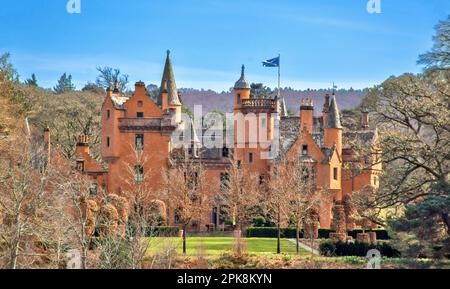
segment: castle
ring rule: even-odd
[[[259,98],[252,95],[250,85],[245,76],[245,68],[242,67],[241,76],[234,86],[234,135],[231,148],[226,146],[231,140],[222,139],[223,147],[204,149],[199,153],[190,148],[191,157],[200,158],[205,167],[210,189],[220,191],[221,181],[229,165],[231,156],[241,165],[246,166],[249,171],[259,176],[260,180],[265,180],[277,159],[262,157],[271,153],[272,148],[271,144],[275,137],[279,137],[280,154],[287,158],[300,158],[314,166],[317,190],[325,188],[332,192],[330,198],[322,200],[319,214],[320,228],[328,228],[332,227],[333,206],[354,192],[367,187],[377,189],[381,166],[370,160],[378,155],[375,150],[363,157],[356,155],[349,143],[356,139],[369,148],[375,147],[377,140],[377,131],[369,129],[369,112],[363,111],[359,130],[350,131],[343,128],[335,93],[326,96],[321,117],[315,117],[312,99],[303,99],[300,103],[300,115],[296,117],[288,116],[283,97]],[[155,99],[149,98],[144,82],[136,82],[134,94],[130,97],[125,97],[117,87],[108,89],[101,111],[102,132],[101,157],[107,165],[106,170],[90,156],[87,137],[81,136],[77,145],[76,153],[78,170],[88,175],[92,183],[91,188],[94,195],[100,187],[107,192],[119,194],[129,189],[133,182],[148,182],[148,187],[157,191],[162,185],[162,173],[169,165],[169,160],[173,149],[172,136],[178,127],[182,126],[182,100],[177,88],[169,51],[166,60],[159,93]],[[245,117],[251,114],[256,117],[256,121],[259,125],[256,130],[257,140],[256,144],[251,141],[248,136],[255,129],[246,124]],[[218,226],[222,222],[218,208],[212,208],[210,219],[203,221]],[[356,175],[349,166],[355,162],[363,164],[364,169]],[[136,150],[147,156],[147,161],[136,165]],[[259,143],[261,133],[266,137],[267,142]],[[175,217],[169,215],[169,222],[173,225]],[[195,140],[201,142],[201,138],[194,134]],[[238,132],[243,132],[243,137],[238,137]]]

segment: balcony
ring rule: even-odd
[[[276,101],[272,99],[246,99],[242,100],[242,106],[243,108],[252,109],[276,109]]]
[[[123,130],[127,131],[131,130],[132,131],[161,131],[161,119],[157,118],[119,118],[119,129],[123,131]]]

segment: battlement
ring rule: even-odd
[[[275,109],[276,107],[276,100],[270,99],[259,99],[253,98],[255,99],[246,99],[242,100],[242,108],[259,109]]]

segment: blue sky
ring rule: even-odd
[[[431,47],[434,26],[450,14],[450,0],[381,0],[382,14],[369,14],[366,9],[367,0],[168,0],[164,1],[146,0],[81,0],[81,14],[68,14],[66,8],[67,0],[2,0],[0,6],[0,54],[9,50],[23,80],[35,72],[41,86],[52,87],[63,72],[72,73],[76,85],[80,88],[89,81],[94,81],[97,74],[96,66],[109,66],[119,68],[130,76],[132,83],[138,80],[159,84],[162,72],[166,49],[171,50],[178,86],[222,90],[228,90],[239,77],[241,63],[247,66],[247,78],[253,82],[262,82],[272,87],[276,86],[276,69],[263,68],[260,61],[274,57],[280,53],[282,57],[282,85],[298,88],[328,88],[334,80],[339,87],[361,88],[379,83],[390,76],[408,72],[418,72],[422,69],[416,65],[417,56]]]

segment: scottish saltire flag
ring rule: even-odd
[[[279,67],[280,65],[280,55],[279,57],[264,61],[262,63],[264,67]]]

